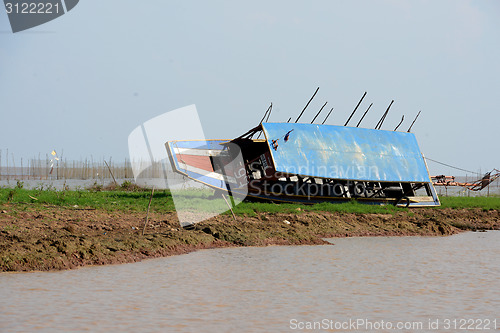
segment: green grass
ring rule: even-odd
[[[467,209],[470,208],[481,208],[484,210],[500,210],[500,197],[496,196],[492,196],[488,197],[440,197],[441,208]]]
[[[243,202],[234,209],[235,213],[241,215],[245,214],[251,216],[258,212],[261,213],[297,213],[310,211],[333,212],[349,213],[370,214],[391,214],[397,211],[405,211],[408,209],[395,207],[391,205],[383,206],[362,204],[353,200],[346,203],[321,203],[309,205],[285,203],[279,204],[260,202]]]
[[[20,203],[44,206],[48,205],[68,207],[91,208],[110,210],[146,211],[151,192],[147,190],[126,191],[121,189],[108,191],[96,190],[69,190],[57,191],[43,188],[28,190],[19,186],[13,189],[7,188],[0,188],[0,204],[11,203]],[[383,206],[362,204],[355,201],[351,201],[343,204],[323,203],[308,205],[284,203],[280,204],[261,202],[242,202],[234,208],[234,212],[239,215],[254,216],[258,213],[300,213],[306,211],[312,211],[368,214],[392,214],[399,211],[410,211],[406,208],[398,208],[391,205]],[[485,210],[500,210],[500,197],[444,197],[440,198],[442,206],[435,209],[449,208],[458,209],[481,208]],[[185,197],[182,196],[183,192],[176,193],[176,204],[199,209],[205,207],[206,211],[216,211],[225,210],[227,206],[223,200],[218,198],[208,201],[203,199],[210,197],[210,193],[200,192],[187,192]],[[154,193],[151,209],[157,212],[171,212],[175,210],[173,199],[169,191],[159,190]]]
[[[0,204],[11,203],[25,203],[42,206],[51,205],[55,206],[70,207],[78,206],[80,208],[96,208],[108,210],[119,210],[146,211],[151,193],[151,192],[142,191],[138,192],[123,191],[119,190],[115,191],[99,191],[79,190],[71,191],[67,190],[63,191],[47,190],[29,190],[20,188],[10,189],[1,188],[0,191]],[[174,207],[172,199],[168,191],[155,191],[151,205],[151,209],[160,212],[174,211]]]

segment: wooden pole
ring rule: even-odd
[[[323,124],[324,124],[332,112],[334,108],[331,108],[331,109],[327,115],[322,123]]]
[[[260,124],[263,122],[266,117],[266,116],[270,110],[271,108],[272,110],[272,102],[271,104],[266,111],[264,115],[259,123]]]
[[[419,116],[421,112],[422,111],[419,111],[416,117],[409,128],[407,132],[409,133],[410,132],[412,127]]]
[[[399,124],[398,124],[394,130],[395,131],[398,129],[403,122],[404,120],[404,115],[403,115],[401,120]]]
[[[125,157],[124,163],[123,174],[123,178],[127,179],[125,178],[127,178],[128,167],[128,163],[126,158]]]
[[[221,193],[222,196],[229,208],[231,212],[234,219],[235,221],[236,219],[236,217],[232,209],[232,208],[229,203],[225,197],[223,193]]]
[[[17,172],[15,163],[14,154],[12,153],[11,152],[13,164],[14,174],[14,179],[18,178],[17,177]]]
[[[380,120],[379,121],[375,129],[380,129],[382,125],[385,120],[390,108],[392,105],[394,101],[393,99],[390,104]]]
[[[361,118],[356,126],[356,127],[360,127],[359,126],[366,115],[373,104],[374,103],[371,103]]]
[[[324,102],[326,103],[321,107],[319,111],[315,116],[311,122],[311,124],[313,124],[315,120],[319,115],[322,111],[324,107],[325,107],[328,102]]]
[[[266,119],[266,121],[267,123],[272,112],[272,103],[271,103],[269,108],[269,112]]]
[[[52,168],[51,167],[49,172],[49,163],[50,165],[48,154],[46,154],[45,164],[46,166],[46,179],[49,179],[49,174],[51,177],[52,172]]]
[[[311,98],[310,99],[298,117],[295,122],[296,123],[297,123],[310,103],[315,96],[319,89],[319,87],[318,87]]]
[[[264,116],[259,124],[263,124],[262,123],[266,117],[267,114],[267,117],[266,122],[267,122],[270,116],[272,109],[272,103],[271,103],[266,112],[264,115]],[[258,140],[263,132],[264,131],[262,131],[261,131],[258,136],[257,138]]]
[[[145,221],[144,226],[142,231],[142,235],[144,235],[145,231],[148,221],[149,214],[150,208],[150,207],[152,200],[154,192],[154,187],[153,185],[148,205],[146,218]]]
[[[350,116],[344,125],[344,126],[348,126],[347,125],[355,113],[357,109],[366,95],[368,93],[366,92],[365,92],[360,100],[354,110],[351,114]]]
[[[118,187],[118,184],[111,170],[111,169],[105,159],[104,161],[105,163],[108,168],[109,171],[111,175],[116,186]]]

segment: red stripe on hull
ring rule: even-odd
[[[214,171],[209,156],[201,156],[185,154],[177,154],[176,156],[179,162],[186,164],[190,166],[198,168],[209,172],[213,172]]]

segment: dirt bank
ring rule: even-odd
[[[260,213],[253,217],[238,217],[236,222],[230,215],[219,216],[198,224],[193,231],[180,228],[175,214],[150,214],[149,222],[144,237],[142,231],[145,216],[143,212],[108,211],[104,210],[21,205],[0,205],[0,271],[21,271],[70,269],[88,265],[97,265],[134,262],[147,258],[160,257],[186,253],[200,249],[235,246],[297,245],[302,244],[325,244],[322,238],[333,237],[399,235],[448,235],[467,230],[500,229],[500,212],[496,210],[484,211],[480,209],[418,209],[390,214],[360,214],[298,211],[294,214],[279,214]]]

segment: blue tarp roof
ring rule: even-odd
[[[276,171],[280,172],[317,177],[366,181],[415,182],[430,182],[429,175],[414,134],[410,133],[328,125],[285,123],[263,123],[262,127],[268,142]],[[277,150],[273,146],[273,140],[277,140]]]

